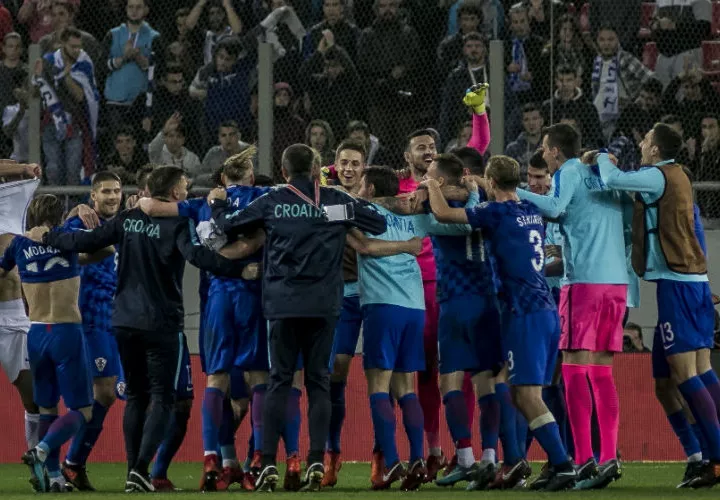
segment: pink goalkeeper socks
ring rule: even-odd
[[[593,456],[591,432],[592,399],[587,377],[589,367],[584,365],[562,364],[562,373],[565,385],[567,412],[572,431],[575,450],[575,460],[578,465],[582,465]]]
[[[619,400],[612,373],[612,366],[591,365],[587,368],[593,392],[597,414],[601,439],[600,460],[601,465],[617,457],[617,448],[619,424]]]

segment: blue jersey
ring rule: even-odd
[[[69,252],[62,252],[50,246],[33,241],[23,236],[16,236],[6,250],[0,261],[0,268],[8,271],[17,266],[22,283],[46,283],[64,280],[80,276],[80,267],[77,253]]]
[[[436,235],[432,236],[432,247],[436,259],[437,275],[437,302],[443,302],[451,299],[470,295],[481,296],[489,294],[495,295],[497,291],[494,281],[492,258],[489,245],[483,237],[481,229],[475,229],[470,234],[459,236],[446,236]],[[482,193],[475,203],[467,203],[464,208],[471,208],[486,199],[485,192]],[[461,207],[460,203],[450,201],[450,206]]]
[[[116,253],[97,263],[83,266],[81,270],[81,284],[79,296],[79,305],[82,315],[84,331],[89,332],[101,331],[110,333],[113,302],[117,284],[117,278],[118,250],[116,245]],[[72,217],[65,222],[64,229],[71,231],[87,230],[80,217]],[[101,219],[99,224],[103,225],[105,221]]]
[[[513,314],[522,315],[556,307],[544,275],[544,221],[537,208],[527,201],[508,201],[506,202],[486,202],[475,208],[466,209],[468,221],[472,227],[481,229],[490,241],[492,252],[497,261],[499,278],[502,284],[502,301]]]
[[[584,164],[578,159],[572,159],[565,162],[553,176],[550,196],[539,195],[518,189],[518,196],[535,204],[543,215],[552,219],[559,219],[561,231],[563,236],[564,284],[582,283],[591,284],[627,284],[628,280],[623,233],[623,213],[622,194],[612,189],[601,179],[598,170]]]
[[[202,221],[206,220],[210,220],[210,208],[204,198],[192,198],[178,203],[178,214],[181,217],[186,217],[194,222],[196,226]]]

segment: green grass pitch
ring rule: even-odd
[[[432,484],[423,486],[418,492],[402,492],[396,489],[382,492],[369,492],[369,464],[348,463],[343,466],[339,487],[320,491],[317,495],[327,500],[351,499],[356,500],[371,500],[402,497],[426,500],[457,497],[499,498],[511,500],[558,496],[565,498],[579,499],[584,498],[620,500],[678,498],[718,498],[718,490],[676,490],[675,485],[680,480],[684,469],[684,464],[625,464],[623,478],[603,491],[577,492],[541,493],[519,490],[496,492],[464,492],[464,482],[454,488],[440,488]],[[127,498],[123,492],[125,468],[124,464],[91,464],[87,467],[91,480],[100,491],[93,493],[69,493],[87,500],[119,498]],[[38,498],[29,488],[27,467],[20,465],[0,465],[0,500]],[[198,463],[178,463],[171,466],[170,475],[176,486],[185,490],[172,494],[154,494],[152,498],[162,500],[203,495],[197,491],[202,465]],[[221,497],[229,495],[250,495],[234,485],[230,492],[222,492],[210,495]],[[274,495],[283,498],[299,495],[311,498],[309,493],[286,493],[279,489]],[[539,472],[540,463],[532,465],[535,472]]]

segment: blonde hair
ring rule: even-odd
[[[240,181],[246,179],[253,170],[254,166],[252,161],[257,152],[256,146],[250,145],[241,152],[231,156],[223,163],[222,173],[231,181]]]
[[[515,189],[520,183],[519,165],[517,161],[509,156],[501,155],[491,156],[488,162],[485,173],[486,177],[494,181],[498,189],[504,191],[509,191]]]

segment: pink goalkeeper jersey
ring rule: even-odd
[[[427,236],[423,241],[423,245],[422,250],[417,259],[420,268],[423,281],[436,281],[436,266],[431,239]],[[406,194],[416,191],[419,183],[415,181],[412,177],[399,180],[399,194]]]

